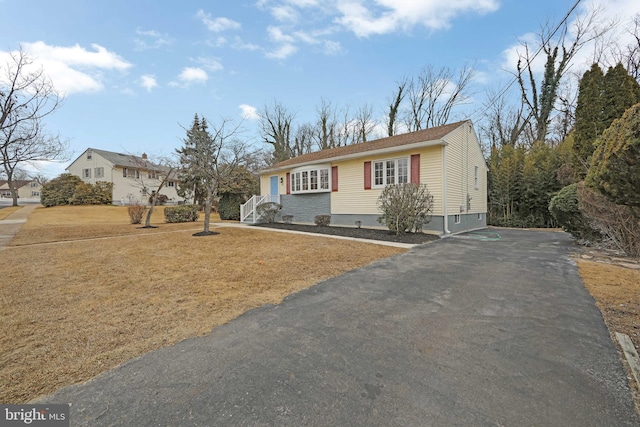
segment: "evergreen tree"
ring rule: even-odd
[[[516,225],[516,219],[520,210],[523,187],[523,168],[525,156],[525,150],[523,146],[504,145],[500,147],[493,146],[489,160],[489,173],[488,178],[489,186],[488,190],[489,200],[489,223],[496,225]]]
[[[595,188],[616,204],[630,206],[636,208],[640,207],[640,103],[628,109],[620,119],[615,120],[609,128],[605,131],[593,156],[592,163],[586,181],[587,185]]]
[[[596,140],[607,127],[604,127],[603,112],[604,74],[598,64],[593,64],[590,70],[586,71],[580,81],[578,97],[575,112],[575,123],[573,131],[573,150],[575,155],[572,164],[573,168],[577,173],[580,178],[584,178],[588,169],[591,157],[595,148],[594,144]]]
[[[185,167],[189,157],[189,153],[196,148],[196,139],[200,133],[207,132],[207,125],[205,119],[200,120],[198,114],[195,114],[191,128],[187,130],[187,138],[183,140],[184,146],[176,151],[179,156],[180,168],[177,191],[178,195],[187,199],[191,199],[200,206],[203,206],[206,194],[201,177],[194,175],[193,169]]]
[[[622,64],[619,63],[614,67],[609,68],[604,78],[603,121],[604,130],[611,125],[613,121],[621,117],[625,112],[629,108],[640,101],[640,85],[627,71]]]
[[[522,208],[519,213],[525,226],[544,227],[554,226],[555,222],[548,208],[550,200],[562,187],[556,175],[560,165],[560,158],[556,155],[555,150],[541,141],[536,141],[524,159]]]

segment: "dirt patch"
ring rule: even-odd
[[[257,227],[264,227],[320,234],[382,241],[411,244],[421,244],[440,239],[435,235],[423,233],[406,233],[397,235],[387,230],[377,229],[348,227],[332,226],[323,226],[277,223],[256,224]]]
[[[67,385],[87,380],[126,361],[158,348],[195,336],[203,335],[254,307],[281,302],[284,297],[325,279],[405,251],[399,248],[294,234],[266,233],[251,229],[225,228],[212,238],[192,237],[203,224],[164,224],[158,221],[159,228],[148,230],[129,224],[125,207],[92,207],[88,209],[37,209],[15,239],[23,246],[8,246],[2,251],[3,265],[0,296],[0,403],[23,403]],[[66,241],[69,234],[83,240]]]
[[[636,348],[640,348],[640,267],[638,259],[626,258],[616,254],[604,251],[590,251],[577,261],[580,275],[586,288],[594,298],[613,339],[616,344],[615,332],[624,333],[630,337]],[[620,356],[627,371],[629,381],[637,411],[640,415],[640,391],[619,348]]]

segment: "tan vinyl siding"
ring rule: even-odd
[[[339,186],[338,192],[331,192],[331,200],[332,214],[379,214],[376,204],[383,189],[374,187],[370,190],[364,190],[364,162],[403,157],[409,157],[413,154],[420,154],[420,182],[428,185],[429,190],[434,197],[435,206],[434,214],[441,214],[442,210],[442,146],[435,146],[417,150],[401,151],[395,153],[339,162],[332,164],[338,166]]]
[[[260,195],[269,195],[270,193],[270,176],[272,175],[261,175],[260,178]]]
[[[472,213],[486,213],[486,166],[475,132],[468,124],[455,130],[445,139],[448,143],[447,149],[447,208],[449,215]],[[475,166],[478,166],[479,181],[478,189],[475,188]],[[467,193],[471,198],[471,209],[467,210]]]
[[[420,150],[420,162],[421,166],[420,175],[420,182],[427,185],[428,190],[434,199],[434,204],[433,215],[443,215],[443,165],[442,156],[443,146],[435,146]]]
[[[378,210],[376,206],[376,201],[382,189],[364,190],[364,159],[353,160],[336,163],[332,165],[338,167],[338,180],[339,184],[338,191],[331,193],[331,214],[378,214]],[[366,158],[367,161],[372,159]]]

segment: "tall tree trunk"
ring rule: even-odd
[[[211,189],[208,188],[205,203],[204,214],[205,212],[204,221],[204,230],[203,228],[204,233],[209,233],[210,231],[210,224],[209,226],[210,219],[212,200],[212,193]]]

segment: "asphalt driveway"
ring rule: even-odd
[[[600,314],[578,278],[576,265],[567,257],[575,248],[566,233],[499,230],[501,237],[478,234],[442,240],[324,282],[286,299],[282,304],[253,310],[204,336],[144,355],[87,383],[70,387],[39,400],[48,403],[71,403],[71,425],[104,426],[304,426],[638,426],[623,368]]]

